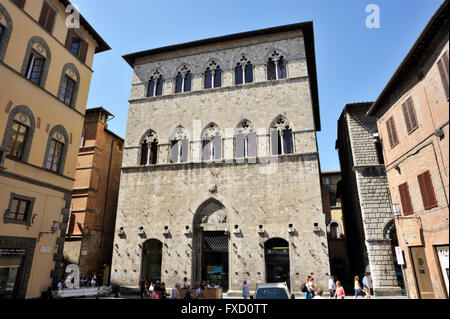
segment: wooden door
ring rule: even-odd
[[[434,299],[435,297],[432,284],[428,266],[425,253],[425,250],[423,246],[418,247],[411,247],[410,249],[413,262],[414,270],[419,293],[421,299]]]

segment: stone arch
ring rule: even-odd
[[[289,241],[283,238],[279,237],[274,237],[267,239],[264,243],[264,261],[265,265],[266,281],[271,283],[276,282],[286,282],[289,288],[290,286],[290,248]]]
[[[390,219],[390,220],[386,222],[383,228],[382,235],[383,235],[383,239],[387,240],[391,240],[391,238],[389,238],[390,232],[393,230],[395,230],[395,221],[394,219]]]
[[[69,139],[68,134],[64,127],[61,125],[56,125],[50,130],[46,149],[43,162],[43,168],[48,170],[47,166],[47,162],[48,154],[49,154],[52,142],[52,139],[54,135],[60,133],[62,137],[64,140],[64,145],[61,156],[60,160],[59,169],[55,172],[58,174],[63,175],[68,148]]]
[[[244,119],[240,121],[235,128],[235,133],[241,132],[242,133],[246,135],[247,135],[250,133],[255,133],[256,135],[256,129],[255,131],[254,125],[251,120],[246,119]]]
[[[165,78],[165,74],[166,75],[162,68],[158,67],[156,67],[151,70],[151,71],[148,75],[147,83],[151,78],[151,77],[156,75],[159,76],[163,76],[161,77]]]
[[[288,125],[289,127],[289,128],[293,130],[292,124],[291,123],[284,114],[280,114],[275,117],[275,119],[271,122],[270,127],[271,128],[286,128]]]
[[[62,99],[61,98],[61,94],[63,89],[63,84],[64,78],[67,73],[69,73],[69,76],[76,81],[76,83],[75,88],[73,93],[73,97],[69,106],[73,108],[75,108],[79,90],[81,77],[79,72],[76,66],[72,63],[68,63],[63,66],[59,87],[58,92],[58,98]]]
[[[173,72],[172,78],[175,79],[179,72],[185,72],[190,71],[191,74],[193,74],[193,69],[190,64],[186,63],[180,63],[178,67],[176,68],[174,74]]]
[[[339,221],[333,220],[331,220],[327,227],[327,230],[331,237],[332,230],[332,225],[335,224],[337,226],[336,231],[336,237],[333,239],[337,239],[341,238],[342,232],[342,227]],[[334,238],[332,237],[329,238]]]
[[[35,118],[32,112],[28,107],[24,105],[20,105],[12,109],[9,115],[4,134],[2,144],[2,148],[7,150],[8,141],[13,133],[12,128],[15,117],[20,114],[23,114],[27,116],[29,120],[29,131],[26,144],[25,144],[21,161],[27,162],[29,157],[30,152],[35,129],[36,125]]]
[[[193,218],[192,249],[192,273],[193,283],[204,279],[208,280],[206,270],[206,261],[212,257],[217,257],[216,262],[222,266],[223,271],[226,275],[221,284],[225,292],[228,288],[229,251],[228,247],[229,243],[228,230],[228,215],[225,207],[221,202],[211,196],[199,206]]]
[[[12,19],[5,7],[0,3],[0,16],[3,16],[6,22],[5,29],[4,33],[0,42],[0,61],[3,61],[4,58],[7,50],[8,45],[12,32],[13,28],[13,24]]]
[[[38,44],[40,54],[44,54],[45,50],[45,61],[39,85],[44,88],[45,86],[47,76],[50,65],[51,59],[51,51],[49,46],[46,41],[42,38],[38,36],[34,36],[29,40],[24,59],[21,71],[22,76],[26,76],[27,69],[32,49],[35,44]]]
[[[183,126],[179,126],[173,130],[169,138],[170,147],[169,152],[169,163],[181,163],[188,162],[190,157],[190,138],[189,133]]]

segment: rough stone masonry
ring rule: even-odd
[[[205,253],[202,249],[202,234],[208,231],[222,231],[228,237],[228,294],[241,292],[243,281],[247,280],[251,290],[273,276],[267,266],[267,242],[276,237],[287,244],[282,249],[288,249],[288,279],[293,292],[299,293],[305,277],[312,274],[319,286],[326,287],[329,274],[329,265],[325,218],[322,209],[319,158],[315,131],[320,129],[317,100],[314,48],[311,22],[256,31],[142,52],[124,57],[134,69],[127,126],[115,235],[111,282],[125,287],[137,287],[139,281],[147,272],[148,258],[160,258],[160,279],[170,288],[185,277],[192,283],[203,280]],[[203,161],[202,138],[204,130],[213,126],[221,138],[221,159],[214,161]],[[237,158],[236,129],[251,128],[256,134],[256,157]],[[293,153],[272,155],[275,145],[269,131],[275,127],[292,130]],[[171,163],[170,158],[175,132],[181,129],[188,142],[188,156],[183,162]],[[286,60],[286,77],[269,81],[267,66],[269,60],[275,53]],[[235,66],[244,58],[252,64],[253,79],[251,83],[235,85]],[[204,89],[205,71],[212,61],[220,67],[222,75],[220,87]],[[156,143],[156,164],[141,165],[143,146],[150,131]],[[192,87],[189,92],[174,93],[177,73],[187,71],[192,75]],[[162,95],[148,97],[147,91],[152,75],[164,78]],[[161,251],[153,255],[146,247],[150,241],[160,243]]]

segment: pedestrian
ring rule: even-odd
[[[318,288],[317,291],[317,295],[312,298],[315,299],[326,299],[322,296],[323,294],[323,290],[322,288]]]
[[[311,295],[313,299],[315,295],[316,285],[314,278],[311,278],[309,283]]]
[[[178,283],[177,282],[174,289],[172,289],[171,299],[181,299],[180,296],[179,290],[181,287],[182,286]]]
[[[248,299],[250,297],[249,288],[247,284],[247,282],[245,279],[243,285],[243,290],[242,294],[244,299]]]
[[[187,289],[185,293],[184,298],[186,300],[191,300],[192,298],[191,288],[190,285],[187,285],[186,289]]]
[[[302,285],[302,292],[306,293],[305,294],[305,299],[312,299],[312,296],[310,288],[310,281],[312,277],[308,275],[306,278],[306,282]]]
[[[334,298],[334,297],[336,290],[335,278],[332,274],[332,276],[330,276],[328,287],[329,291],[329,297],[330,299]]]
[[[148,290],[149,297],[150,295],[150,298],[154,290],[155,286],[153,282],[150,282]]]
[[[141,277],[143,278],[139,281],[138,285],[139,285],[140,298],[143,299],[143,298],[145,294],[145,285],[146,281],[145,277]]]
[[[358,295],[359,296],[365,297],[365,295],[361,286],[359,282],[359,278],[360,277],[356,276],[354,278],[354,299],[357,299]]]
[[[371,281],[370,274],[366,272],[362,281],[363,285],[363,289],[366,294],[366,299],[371,299],[372,282]]]
[[[342,286],[340,281],[337,281],[336,284],[336,291],[334,297],[336,299],[345,299],[345,291],[343,287]]]
[[[167,299],[167,295],[165,283],[163,282],[160,287],[161,287],[161,299]]]
[[[161,299],[160,294],[155,290],[154,290],[151,296],[151,299]]]
[[[62,280],[58,282],[57,287],[59,291],[63,290],[64,284],[64,280]]]
[[[91,287],[96,287],[96,279],[97,279],[95,274],[92,278],[91,283]]]
[[[184,277],[184,281],[183,285],[186,290],[189,286],[187,277]]]

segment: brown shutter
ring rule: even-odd
[[[54,25],[56,16],[56,12],[52,9],[50,8],[47,20],[45,29],[50,33],[51,33]]]
[[[42,8],[40,17],[39,22],[40,25],[45,28],[45,26],[47,19],[48,13],[50,9],[49,5],[44,1],[43,6]]]
[[[386,123],[391,147],[392,148],[398,144],[398,138],[397,133],[394,121],[392,116],[391,119],[390,117]]]
[[[73,28],[69,28],[68,31],[65,45],[68,50],[71,51],[72,47],[72,43],[74,35],[74,31]]]
[[[413,209],[411,201],[410,193],[409,192],[409,188],[407,183],[405,183],[399,186],[399,191],[401,199],[403,211],[403,215],[405,216],[408,215],[413,214]]]
[[[439,73],[440,71],[441,79],[443,84],[447,99],[449,98],[449,63],[448,50],[443,56],[438,63]]]
[[[437,206],[437,201],[435,196],[434,189],[432,182],[431,175],[429,171],[426,172],[418,176],[419,187],[420,187],[422,197],[424,206],[424,209],[427,210],[433,208]]]
[[[408,110],[409,116],[412,129],[413,130],[417,128],[418,126],[418,124],[415,109],[413,101],[411,97],[407,99]]]
[[[406,124],[408,133],[412,131],[412,127],[409,115],[408,107],[406,102],[404,102],[402,106],[402,108]]]
[[[81,44],[81,48],[80,61],[85,64],[87,55],[88,47],[88,43],[86,41],[82,40]]]
[[[27,0],[14,0],[14,1],[19,7],[24,8],[26,1]]]
[[[45,29],[49,32],[51,32],[55,21],[56,16],[56,12],[44,1],[39,21],[39,24]]]

